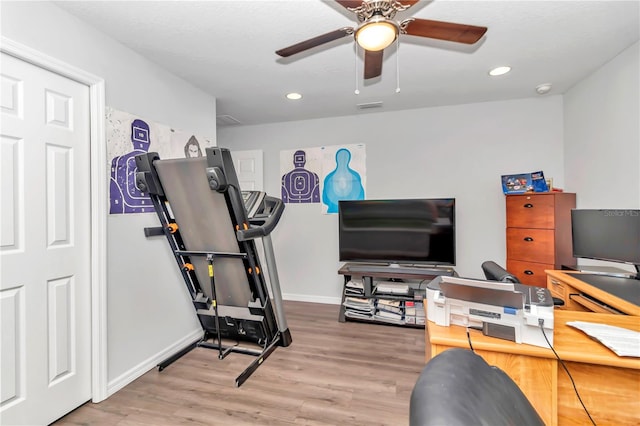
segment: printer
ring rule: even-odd
[[[457,325],[481,330],[485,335],[546,348],[553,344],[554,305],[552,297],[548,289],[520,284],[478,280],[447,276],[439,276],[428,284],[426,289],[427,307],[427,320],[441,326]],[[549,342],[545,341],[545,334]]]

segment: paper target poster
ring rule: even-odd
[[[322,157],[322,213],[338,213],[338,201],[343,200],[365,200],[366,176],[366,153],[364,144],[354,144],[350,145],[340,145],[321,147]]]
[[[162,159],[170,158],[185,157],[188,153],[204,155],[204,148],[214,145],[211,138],[197,137],[189,133],[172,129],[168,126],[143,119],[132,114],[106,107],[106,134],[107,156],[110,160],[110,214],[144,213],[153,212],[154,208],[148,195],[139,191],[135,185],[135,174],[137,170],[135,162],[135,156],[149,152],[157,152]]]
[[[366,157],[364,144],[341,145],[282,150],[280,156],[281,197],[284,202],[292,204],[305,203],[316,203],[320,205],[323,213],[337,213],[338,201],[342,199],[364,199],[366,183]]]
[[[285,203],[320,203],[320,180],[322,163],[321,152],[319,148],[307,148],[295,150],[285,150],[280,152],[281,198]]]
[[[170,155],[164,155],[160,154],[162,158],[178,158],[185,157],[185,158],[206,156],[205,151],[206,148],[215,146],[213,139],[195,135],[191,133],[180,130],[170,129],[171,139],[170,147],[171,151]]]

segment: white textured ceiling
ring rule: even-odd
[[[537,96],[534,88],[541,83],[552,83],[550,95],[562,93],[640,39],[640,1],[461,1],[447,0],[423,1],[396,16],[397,21],[411,16],[488,27],[488,31],[478,44],[471,46],[401,35],[399,53],[394,46],[386,49],[382,77],[362,82],[362,60],[356,60],[355,42],[351,36],[285,59],[273,53],[279,49],[338,28],[358,26],[355,15],[333,1],[308,0],[210,1],[64,1],[55,4],[154,62],[216,97],[218,116],[230,115],[244,125],[386,111]],[[486,72],[497,65],[511,65],[512,73],[491,79]],[[361,110],[356,104],[382,101],[382,108]],[[294,102],[286,100],[284,95],[292,91],[303,93],[304,99]],[[395,93],[398,79],[401,91]],[[360,95],[353,93],[358,86]]]

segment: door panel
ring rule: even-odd
[[[264,189],[263,176],[263,154],[262,150],[247,150],[243,151],[232,151],[231,153],[241,190],[250,190],[263,191]]]
[[[2,193],[0,251],[1,272],[0,295],[2,324],[0,328],[2,344],[0,416],[4,424],[49,424],[91,398],[90,200],[90,168],[89,87],[2,53],[0,76],[3,92],[1,98],[2,129],[0,134]]]
[[[1,373],[0,402],[1,406],[8,406],[24,397],[24,381],[25,375],[23,359],[25,350],[24,345],[24,301],[23,288],[8,289],[0,292],[0,331],[2,335],[2,345],[0,349]]]
[[[24,236],[24,217],[23,179],[24,173],[23,168],[23,139],[0,135],[0,184],[2,185],[0,211],[0,252],[4,253],[23,248]]]

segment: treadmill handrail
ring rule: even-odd
[[[264,219],[264,223],[261,226],[251,225],[249,229],[236,231],[238,241],[245,241],[263,237],[270,234],[278,223],[283,213],[285,206],[284,202],[276,197],[266,196],[264,203],[268,202],[273,203],[272,213]]]
[[[218,257],[232,257],[243,258],[247,257],[247,254],[242,252],[236,253],[231,252],[199,251],[180,250],[176,250],[175,253],[180,255],[187,256],[195,256]]]

